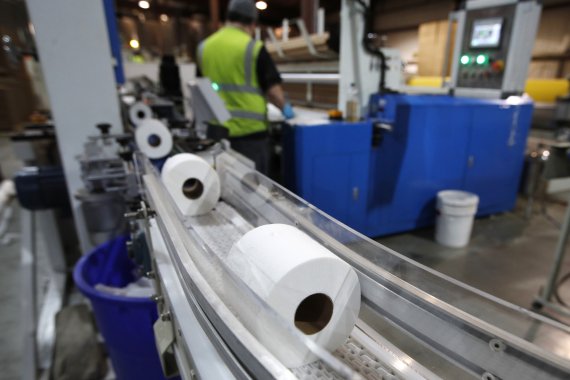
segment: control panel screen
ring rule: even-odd
[[[503,23],[503,18],[490,18],[488,19],[480,19],[474,21],[473,26],[470,44],[470,48],[494,48],[499,47],[500,43]]]

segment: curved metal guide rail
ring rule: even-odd
[[[570,328],[484,293],[417,263],[363,236],[338,222],[254,170],[235,153],[219,151],[207,158],[213,161],[222,183],[222,200],[214,212],[201,217],[185,218],[180,215],[155,171],[146,159],[137,157],[137,166],[145,199],[156,214],[154,220],[147,224],[151,232],[156,269],[164,302],[159,308],[170,312],[175,331],[174,352],[183,377],[218,378],[229,376],[239,378],[366,378],[373,379],[468,378],[497,379],[561,379],[570,377]],[[287,369],[257,341],[217,296],[215,289],[221,276],[229,277],[244,295],[244,300],[262,308],[261,318],[279,318],[249,290],[225,268],[219,252],[226,252],[237,239],[250,229],[267,223],[283,223],[297,226],[351,265],[357,271],[362,289],[362,306],[357,325],[347,343],[331,355],[313,344],[296,331],[282,331],[296,336],[321,359],[301,368]]]

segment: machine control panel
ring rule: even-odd
[[[513,22],[515,14],[515,5],[511,4],[505,6],[481,9],[471,11],[467,14],[465,22],[465,31],[463,35],[462,48],[459,57],[459,63],[457,81],[459,87],[494,89],[501,89],[507,65],[517,63],[507,62],[507,58],[510,45]]]

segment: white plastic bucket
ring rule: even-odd
[[[436,229],[436,241],[440,244],[445,246],[457,248],[466,246],[469,242],[472,230],[473,224],[479,201],[479,197],[475,194],[462,191],[448,190],[438,192],[436,210],[437,208]]]

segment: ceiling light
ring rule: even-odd
[[[266,2],[264,1],[257,1],[256,4],[256,8],[260,10],[264,10],[267,9],[268,6]]]
[[[140,45],[139,41],[135,39],[131,39],[129,42],[130,47],[134,49],[138,49],[140,46]]]
[[[149,2],[145,0],[142,0],[138,2],[138,6],[143,9],[149,9],[150,7],[150,6]]]
[[[160,20],[163,22],[167,22],[169,19],[168,15],[164,14],[161,14],[160,16]]]

